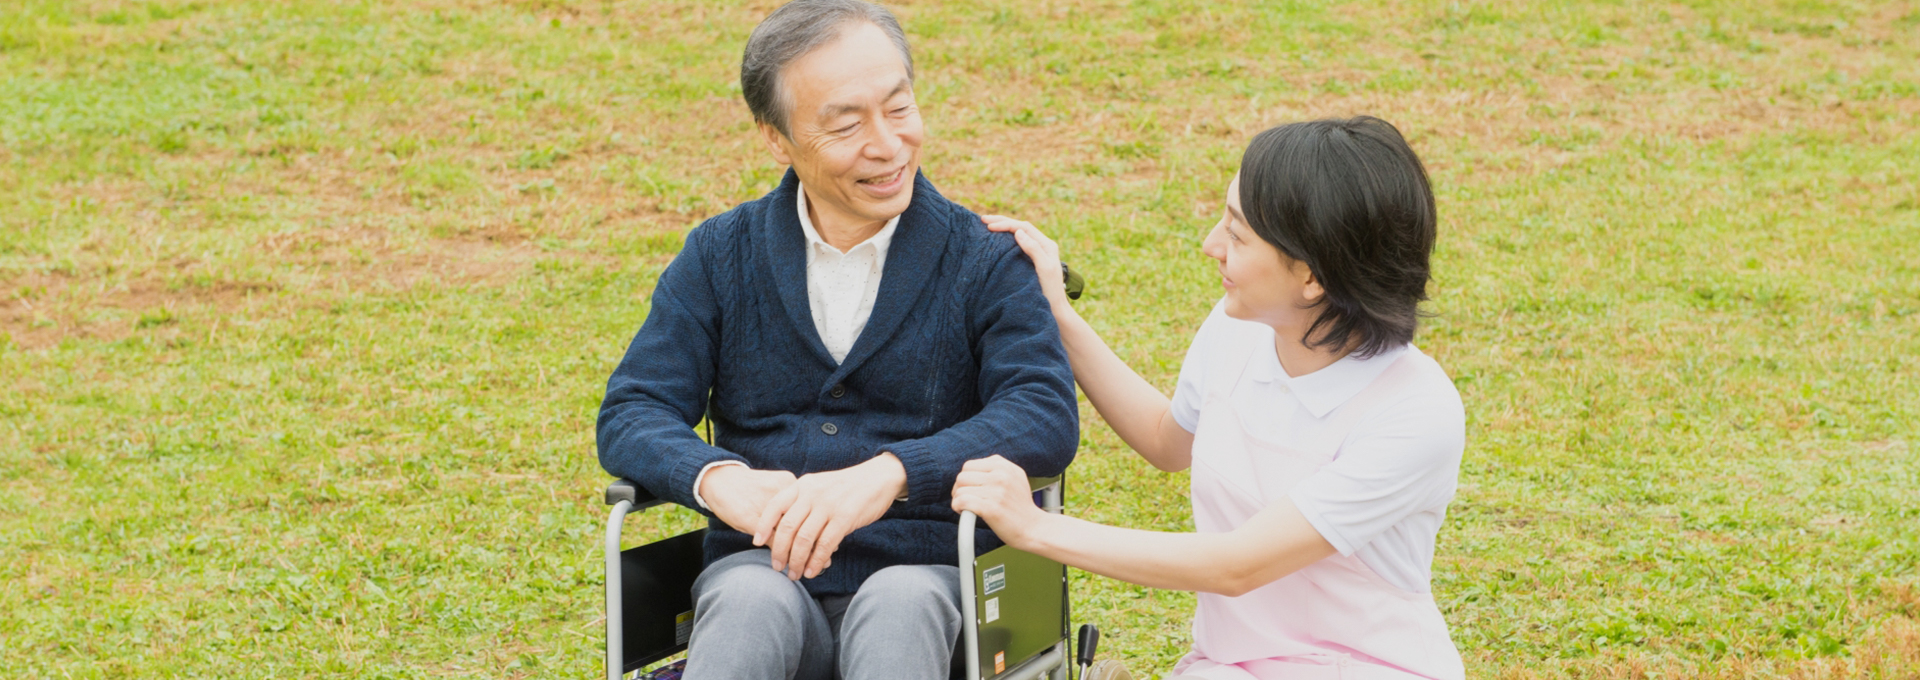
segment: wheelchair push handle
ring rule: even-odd
[[[1068,264],[1063,261],[1061,265],[1064,281],[1066,295],[1071,300],[1079,300],[1084,293],[1087,283],[1082,275],[1072,270]]]

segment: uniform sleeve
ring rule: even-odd
[[[1343,555],[1350,555],[1413,514],[1444,508],[1455,492],[1465,441],[1464,410],[1457,394],[1450,389],[1443,393],[1430,391],[1382,404],[1360,421],[1335,459],[1291,489],[1290,497],[1309,522]]]
[[[1171,401],[1171,412],[1176,422],[1190,433],[1197,431],[1199,415],[1205,394],[1205,377],[1211,372],[1208,359],[1219,356],[1224,323],[1230,318],[1225,316],[1223,302],[1216,304],[1196,334],[1184,358],[1175,391]]]

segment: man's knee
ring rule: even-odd
[[[772,570],[767,549],[733,554],[708,566],[694,582],[694,620],[686,678],[737,680],[744,679],[827,680],[832,677],[831,633],[824,615],[801,585]]]
[[[885,568],[875,573],[864,582],[854,597],[849,610],[919,611],[948,614],[954,622],[958,621],[960,613],[958,568],[939,565],[902,565]]]
[[[949,677],[951,656],[961,627],[958,568],[950,566],[918,565],[888,567],[867,578],[849,604],[841,631],[840,664],[841,676],[850,680],[866,680],[874,678],[929,680]]]
[[[746,609],[759,615],[798,620],[811,602],[804,588],[770,567],[770,553],[764,549],[733,554],[717,561],[702,572],[694,584],[696,616],[703,616],[720,609]]]

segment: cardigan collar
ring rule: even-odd
[[[922,173],[916,172],[910,205],[900,217],[884,263],[882,279],[868,322],[829,382],[838,382],[876,352],[889,339],[914,308],[945,251],[950,230],[944,219],[949,205]],[[776,288],[789,320],[807,343],[815,357],[830,367],[835,364],[813,324],[806,277],[806,238],[796,209],[799,186],[797,175],[789,167],[781,183],[770,196],[767,222],[770,232],[764,255],[772,268]]]

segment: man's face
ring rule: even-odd
[[[924,130],[905,65],[897,48],[879,27],[864,22],[845,27],[840,37],[785,66],[780,79],[789,107],[790,139],[767,124],[760,129],[776,160],[791,165],[806,189],[817,222],[826,228],[883,222],[904,212],[910,203]]]

